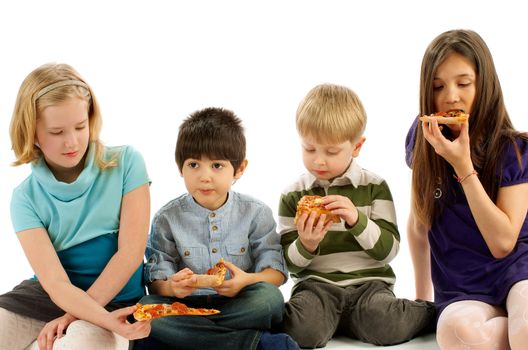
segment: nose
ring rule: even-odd
[[[67,133],[65,133],[65,138],[64,142],[66,147],[68,148],[72,148],[77,145],[77,139],[75,133],[71,132]]]
[[[199,176],[199,180],[206,183],[211,181],[211,170],[207,167],[202,167]]]
[[[446,102],[450,104],[456,103],[459,102],[460,98],[458,93],[458,89],[455,87],[448,87],[446,90]]]
[[[325,164],[326,162],[323,156],[319,155],[316,155],[314,159],[314,164],[320,166],[326,165]]]

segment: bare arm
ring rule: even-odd
[[[519,233],[528,209],[528,184],[523,184],[500,188],[498,192],[497,203],[493,202],[486,192],[477,176],[471,175],[467,177],[474,169],[471,161],[468,130],[469,126],[467,122],[462,125],[459,136],[453,141],[447,140],[442,134],[436,122],[422,124],[425,139],[434,147],[436,152],[452,165],[458,177],[466,177],[461,184],[465,194],[473,216],[482,235],[492,255],[496,258],[502,258],[508,255],[513,249],[517,241]]]
[[[407,224],[407,230],[408,242],[414,269],[415,280],[416,298],[419,299],[433,301],[433,292],[431,275],[430,256],[430,249],[427,234],[427,230],[416,218],[412,211],[410,212]]]
[[[117,333],[129,339],[143,338],[150,333],[150,324],[139,322],[132,324],[126,322],[126,316],[134,311],[135,307],[125,308],[109,313],[85,292],[71,283],[61,263],[45,229],[38,228],[18,232],[17,235],[30,264],[42,285],[54,303],[64,310],[78,319],[82,319],[99,326]],[[39,345],[43,345],[46,341],[39,336]]]
[[[150,197],[148,184],[145,184],[129,192],[123,196],[120,218],[120,223],[118,243],[118,250],[110,260],[100,275],[87,291],[88,294],[101,305],[105,305],[113,299],[125,285],[143,260],[148,233],[150,216]]]

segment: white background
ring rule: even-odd
[[[403,297],[414,298],[413,276],[405,229],[409,205],[410,173],[404,161],[404,140],[409,125],[418,112],[419,69],[425,48],[435,36],[448,29],[465,28],[479,31],[493,53],[509,112],[516,128],[528,131],[526,95],[528,76],[527,21],[522,2],[462,1],[270,1],[93,1],[5,1],[0,4],[0,190],[0,293],[5,292],[32,274],[11,226],[9,208],[12,189],[28,175],[30,166],[10,167],[14,159],[9,139],[8,128],[18,88],[26,75],[39,65],[49,62],[64,62],[73,65],[93,88],[102,108],[104,124],[102,138],[107,145],[131,144],[144,155],[152,182],[152,214],[169,200],[184,192],[185,188],[174,163],[174,149],[178,127],[182,119],[195,110],[210,106],[231,108],[244,122],[248,144],[249,169],[233,189],[261,198],[276,212],[280,191],[304,171],[293,118],[298,104],[313,85],[326,82],[342,84],[354,89],[363,101],[369,118],[365,136],[367,140],[358,159],[362,166],[385,177],[393,192],[401,235],[401,251],[392,264],[397,274],[396,293]]]

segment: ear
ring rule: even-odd
[[[363,145],[366,140],[367,139],[363,136],[361,136],[357,142],[356,142],[354,146],[352,155],[354,158],[358,156],[361,149]]]
[[[243,174],[245,170],[246,169],[248,164],[248,160],[246,159],[244,159],[241,163],[239,167],[236,171],[234,177],[234,179],[238,180]]]

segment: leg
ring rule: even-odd
[[[24,349],[29,346],[37,337],[41,330],[44,326],[45,322],[40,321],[14,313],[0,307],[0,350]]]
[[[356,338],[364,342],[379,345],[392,345],[408,341],[432,325],[435,320],[435,306],[429,302],[396,298],[389,285],[381,281],[372,281],[357,287],[353,286],[346,288],[349,293],[349,312],[344,313],[339,330],[349,337]]]
[[[218,307],[221,313],[212,318],[218,325],[233,329],[245,329],[249,328],[258,329],[271,329],[274,325],[279,324],[282,320],[284,309],[284,302],[283,295],[277,287],[269,283],[260,282],[249,286],[245,288],[234,298],[222,298]]]
[[[455,350],[460,349],[468,350],[473,349],[483,350],[492,349],[509,349],[507,330],[507,320],[505,310],[499,307],[494,306],[478,301],[467,300],[453,303],[446,307],[439,317],[437,328],[437,341],[441,349]]]
[[[337,328],[341,316],[341,312],[345,304],[344,289],[340,287],[321,282],[308,280],[300,283],[295,289],[286,307],[283,324],[283,331],[287,333],[298,343],[300,347],[309,348],[324,347],[334,334]]]
[[[165,317],[153,320],[151,324],[152,328],[150,335],[148,338],[135,341],[134,348],[139,349],[165,350],[168,349],[195,349],[199,350],[208,349],[224,349],[228,350],[237,349],[256,349],[261,334],[261,330],[251,329],[241,329],[237,330],[219,325],[213,319],[215,315],[206,317],[198,316],[179,316]],[[176,300],[172,298],[153,295],[149,295],[144,297],[139,302],[143,304],[154,303],[171,303]]]
[[[128,350],[130,341],[110,331],[83,320],[78,320],[71,323],[68,327],[66,333],[62,338],[55,340],[53,347],[54,350],[64,350],[68,349],[85,350],[98,349],[121,350]]]
[[[528,343],[528,279],[517,283],[512,287],[508,295],[506,304],[508,313],[508,328],[509,342],[512,349],[524,349]]]

